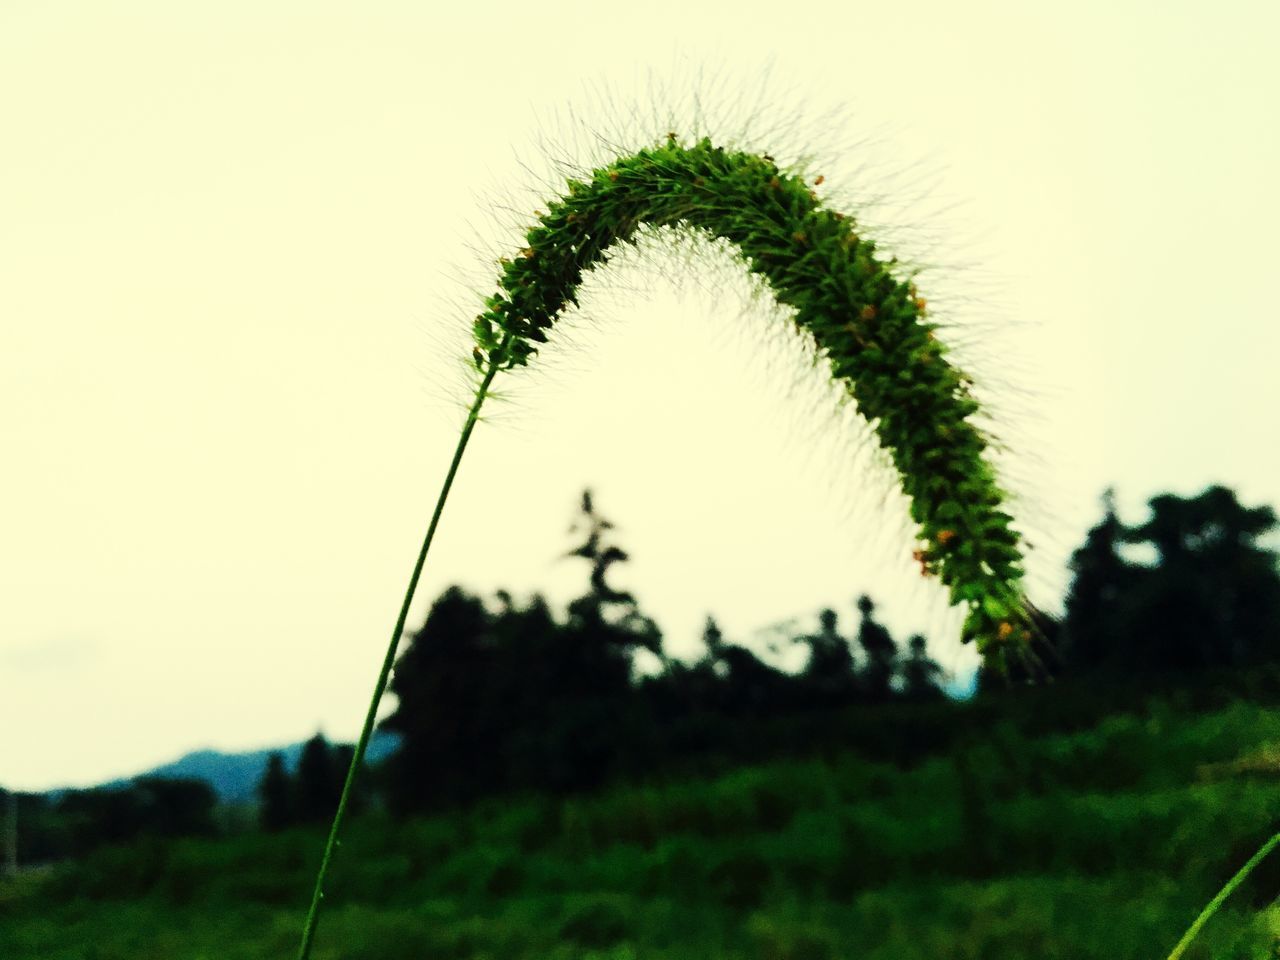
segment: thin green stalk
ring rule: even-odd
[[[1167,960],[1179,960],[1203,927],[1218,910],[1228,897],[1238,888],[1252,871],[1280,842],[1280,832],[1266,842],[1227,883],[1202,911],[1169,955]]]
[[[672,131],[664,141],[567,183],[567,191],[538,217],[517,257],[500,259],[499,288],[473,322],[476,367],[487,369],[464,428],[415,567],[343,789],[318,874],[298,960],[308,960],[326,876],[353,783],[370,736],[424,561],[460,460],[496,370],[525,366],[568,306],[575,305],[584,274],[608,261],[611,247],[634,242],[640,226],[680,228],[708,233],[736,245],[748,270],[769,282],[778,303],[795,309],[795,325],[811,334],[814,346],[830,363],[833,380],[843,383],[900,471],[921,546],[912,553],[924,576],[939,575],[955,602],[969,607],[960,638],[977,641],[980,650],[997,669],[1034,638],[1034,610],[1023,594],[1021,534],[1012,528],[1013,516],[998,508],[1007,500],[983,454],[988,445],[985,433],[969,420],[981,407],[970,394],[971,379],[948,362],[911,273],[902,277],[896,259],[878,256],[875,242],[859,235],[854,219],[823,207],[813,181],[779,167],[772,157],[723,149],[704,137],[687,148]]]
[[[363,725],[348,769],[339,801],[326,842],[300,944],[297,960],[308,960],[319,917],[319,907],[324,895],[323,888],[334,851],[339,844],[338,837],[359,767],[362,762],[372,733],[381,699],[386,689],[410,608],[426,558],[462,457],[478,418],[479,412],[500,365],[500,357],[505,356],[506,340],[489,360],[487,372],[478,387],[442,486],[400,608]]]

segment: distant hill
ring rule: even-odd
[[[226,753],[210,749],[194,751],[178,759],[130,777],[122,778],[101,785],[108,788],[123,786],[140,777],[185,778],[203,780],[210,784],[222,803],[248,803],[256,800],[256,792],[271,754],[277,752],[283,754],[287,770],[295,771],[303,746],[302,742],[277,747],[241,753]],[[378,762],[394,752],[400,742],[396,735],[388,733],[375,733],[365,754],[367,762]]]

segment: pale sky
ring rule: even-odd
[[[548,151],[585,164],[603,158],[595,133],[634,147],[674,129],[731,139],[756,115],[747,144],[785,159],[811,154],[830,201],[879,228],[902,257],[938,265],[918,281],[976,376],[1008,452],[999,457],[1029,539],[1032,599],[1058,607],[1069,554],[1098,516],[1101,489],[1115,483],[1126,519],[1140,519],[1147,497],[1227,483],[1248,503],[1280,506],[1275,268],[1280,214],[1275,3],[974,3],[649,4],[487,3],[432,10],[422,3],[9,2],[0,8],[0,785],[34,789],[130,774],[202,746],[242,750],[310,736],[354,737],[462,414],[469,323],[494,281],[493,257],[513,246],[507,203],[532,216]],[[633,560],[617,578],[664,627],[670,651],[692,654],[707,612],[737,641],[831,604],[851,629],[855,596],[869,591],[896,636],[926,630],[934,656],[958,675],[974,665],[939,589],[914,573],[905,507],[851,416],[839,417],[769,303],[743,307],[748,284],[723,253],[704,248],[693,265],[659,248],[590,278],[582,308],[534,366],[497,384],[507,398],[475,435],[425,575],[413,623],[448,583],[567,600],[586,585],[580,562],[559,559],[582,487],[590,485]],[[688,105],[700,90],[702,125]]]

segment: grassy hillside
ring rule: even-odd
[[[401,825],[369,817],[353,824],[339,857],[315,955],[322,960],[391,960],[395,958],[765,958],[769,960],[960,958],[1163,958],[1201,906],[1280,822],[1280,710],[1242,702],[1195,715],[1155,700],[1140,712],[1108,717],[1088,730],[1032,737],[1010,722],[993,724],[984,738],[906,769],[846,755],[741,768],[720,776],[612,790],[567,800],[528,797]],[[320,844],[318,832],[300,832],[105,850],[80,866],[0,886],[0,955],[4,960],[278,958],[292,954]],[[1280,862],[1261,868],[1209,927],[1188,957],[1255,958],[1273,956],[1280,941]]]

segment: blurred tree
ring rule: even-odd
[[[338,799],[337,779],[330,747],[322,733],[318,733],[303,745],[296,776],[297,814],[301,822],[321,822],[332,818]]]
[[[557,625],[544,606],[512,613],[500,644],[510,668],[511,699],[523,706],[508,749],[509,766],[521,783],[535,782],[554,790],[577,789],[598,784],[619,768],[629,748],[638,749],[638,740],[643,739],[640,700],[632,683],[636,653],[645,650],[662,663],[661,634],[653,620],[641,613],[632,593],[615,588],[608,580],[610,568],[630,557],[612,538],[613,524],[597,512],[590,490],[582,494],[580,511],[569,530],[582,541],[565,555],[586,560],[590,567],[587,592],[569,603],[566,623]]]
[[[272,832],[284,829],[297,822],[294,784],[285,767],[283,754],[277,751],[270,754],[264,774],[258,788],[260,803],[259,817],[262,828]]]
[[[665,731],[677,724],[683,725],[678,736],[685,745],[691,742],[705,743],[705,723],[708,714],[722,702],[723,677],[716,671],[727,674],[728,668],[720,659],[726,645],[723,633],[713,617],[707,616],[702,634],[703,654],[696,662],[686,663],[677,658],[665,658],[661,674],[644,679],[641,689],[653,723]]]
[[[901,664],[901,674],[903,682],[902,694],[906,699],[915,701],[938,700],[944,698],[944,693],[938,681],[943,675],[943,668],[928,656],[926,639],[923,635],[915,634],[908,639],[908,654]]]
[[[636,649],[644,649],[658,657],[662,657],[661,634],[653,620],[641,613],[634,597],[630,592],[613,588],[606,580],[609,568],[617,563],[629,561],[629,555],[608,537],[615,525],[596,512],[591,491],[586,489],[582,495],[580,513],[571,526],[570,533],[585,536],[586,540],[565,555],[586,559],[591,567],[588,592],[569,604],[570,624],[607,624],[617,629],[602,638],[620,646],[629,664]]]
[[[58,823],[60,853],[80,857],[103,844],[125,843],[143,836],[174,837],[213,834],[216,830],[213,814],[217,798],[209,784],[201,780],[178,778],[144,777],[124,786],[117,785],[70,791],[61,794],[51,810]]]
[[[566,555],[584,558],[591,563],[590,589],[587,595],[599,604],[609,603],[630,605],[635,602],[633,595],[626,591],[615,590],[608,585],[605,579],[608,569],[613,563],[627,561],[629,557],[624,550],[613,544],[604,543],[606,535],[615,525],[595,512],[592,494],[589,489],[582,493],[580,516],[570,525],[570,534],[585,534],[587,540]]]
[[[828,608],[819,612],[819,629],[817,633],[796,638],[810,648],[809,658],[799,679],[810,706],[833,705],[851,701],[856,693],[857,681],[852,653],[848,640],[839,632],[838,613]]]
[[[16,859],[18,863],[26,865],[48,862],[68,856],[71,852],[67,824],[58,813],[56,800],[44,794],[26,793],[15,793],[10,796],[16,800],[18,808],[18,822],[21,826],[17,836]]]
[[[1119,548],[1131,533],[1117,517],[1113,489],[1107,488],[1102,497],[1104,513],[1100,522],[1087,532],[1084,544],[1073,553],[1070,562],[1073,577],[1065,603],[1063,655],[1073,670],[1088,670],[1115,659],[1130,645],[1132,593],[1141,571],[1121,558]]]
[[[397,706],[381,725],[401,736],[400,746],[387,763],[388,803],[398,812],[417,811],[470,798],[497,783],[495,757],[499,727],[486,711],[493,702],[493,619],[480,599],[453,585],[434,602],[421,629],[415,633],[397,661],[388,689],[397,696]]]
[[[146,832],[166,837],[195,836],[210,836],[216,832],[214,813],[217,801],[216,794],[208,782],[198,779],[154,777],[145,777],[134,780],[133,788],[140,796],[144,809]]]
[[[726,643],[720,649],[715,661],[715,675],[721,679],[717,687],[717,708],[733,716],[769,717],[794,709],[803,699],[796,679],[764,662],[754,652],[742,645]]]
[[[709,662],[716,661],[726,646],[723,632],[718,623],[713,616],[708,615],[705,622],[701,638],[704,648],[704,659]]]
[[[143,799],[137,791],[128,787],[101,787],[91,789],[67,791],[57,802],[57,813],[64,821],[69,832],[70,852],[74,855],[81,855],[103,844],[126,842],[142,834],[146,826],[146,811]]]
[[[856,638],[867,656],[859,675],[860,686],[865,696],[872,701],[884,701],[893,696],[893,680],[897,672],[898,649],[888,630],[873,618],[875,604],[865,593],[857,600],[857,606],[862,618]]]
[[[688,662],[676,657],[664,658],[660,674],[643,677],[639,686],[638,699],[646,727],[644,743],[629,747],[627,755],[640,758],[641,766],[632,765],[633,770],[651,777],[663,768],[670,769],[695,756],[702,757],[723,747],[727,729],[733,726],[723,710],[728,666],[719,659],[726,645],[723,633],[713,617],[707,616],[702,632],[703,652],[695,661]]]
[[[1072,555],[1074,576],[1066,604],[1064,657],[1072,670],[1119,669],[1158,673],[1244,665],[1280,657],[1280,580],[1276,552],[1259,544],[1259,539],[1277,527],[1277,518],[1271,507],[1244,508],[1230,489],[1217,484],[1190,498],[1167,493],[1150,498],[1148,520],[1128,528],[1116,518],[1112,490],[1104,494],[1104,518],[1088,534],[1084,545]],[[1127,564],[1118,551],[1122,544],[1148,545],[1156,558],[1151,565]]]
[[[1276,552],[1257,544],[1259,538],[1277,527],[1277,517],[1270,507],[1245,508],[1230,489],[1215,484],[1195,497],[1185,498],[1165,493],[1149,499],[1150,519],[1126,534],[1126,542],[1151,544],[1158,558],[1154,567],[1143,570],[1134,590],[1128,625],[1139,661],[1157,669],[1184,670],[1220,666],[1238,666],[1277,658],[1280,653],[1280,579]]]
[[[574,770],[576,752],[599,740],[600,730],[575,731],[574,720],[587,701],[629,690],[630,665],[623,652],[558,622],[544,599],[536,595],[523,607],[513,603],[493,620],[494,653],[491,680],[491,712],[500,710],[505,719],[495,757],[507,785],[557,787],[570,786],[578,776],[593,777],[593,761],[584,758],[582,771]]]
[[[13,878],[18,874],[19,860],[19,803],[17,790],[0,788],[0,793],[4,798],[4,831],[5,839],[4,868],[6,876]]]

